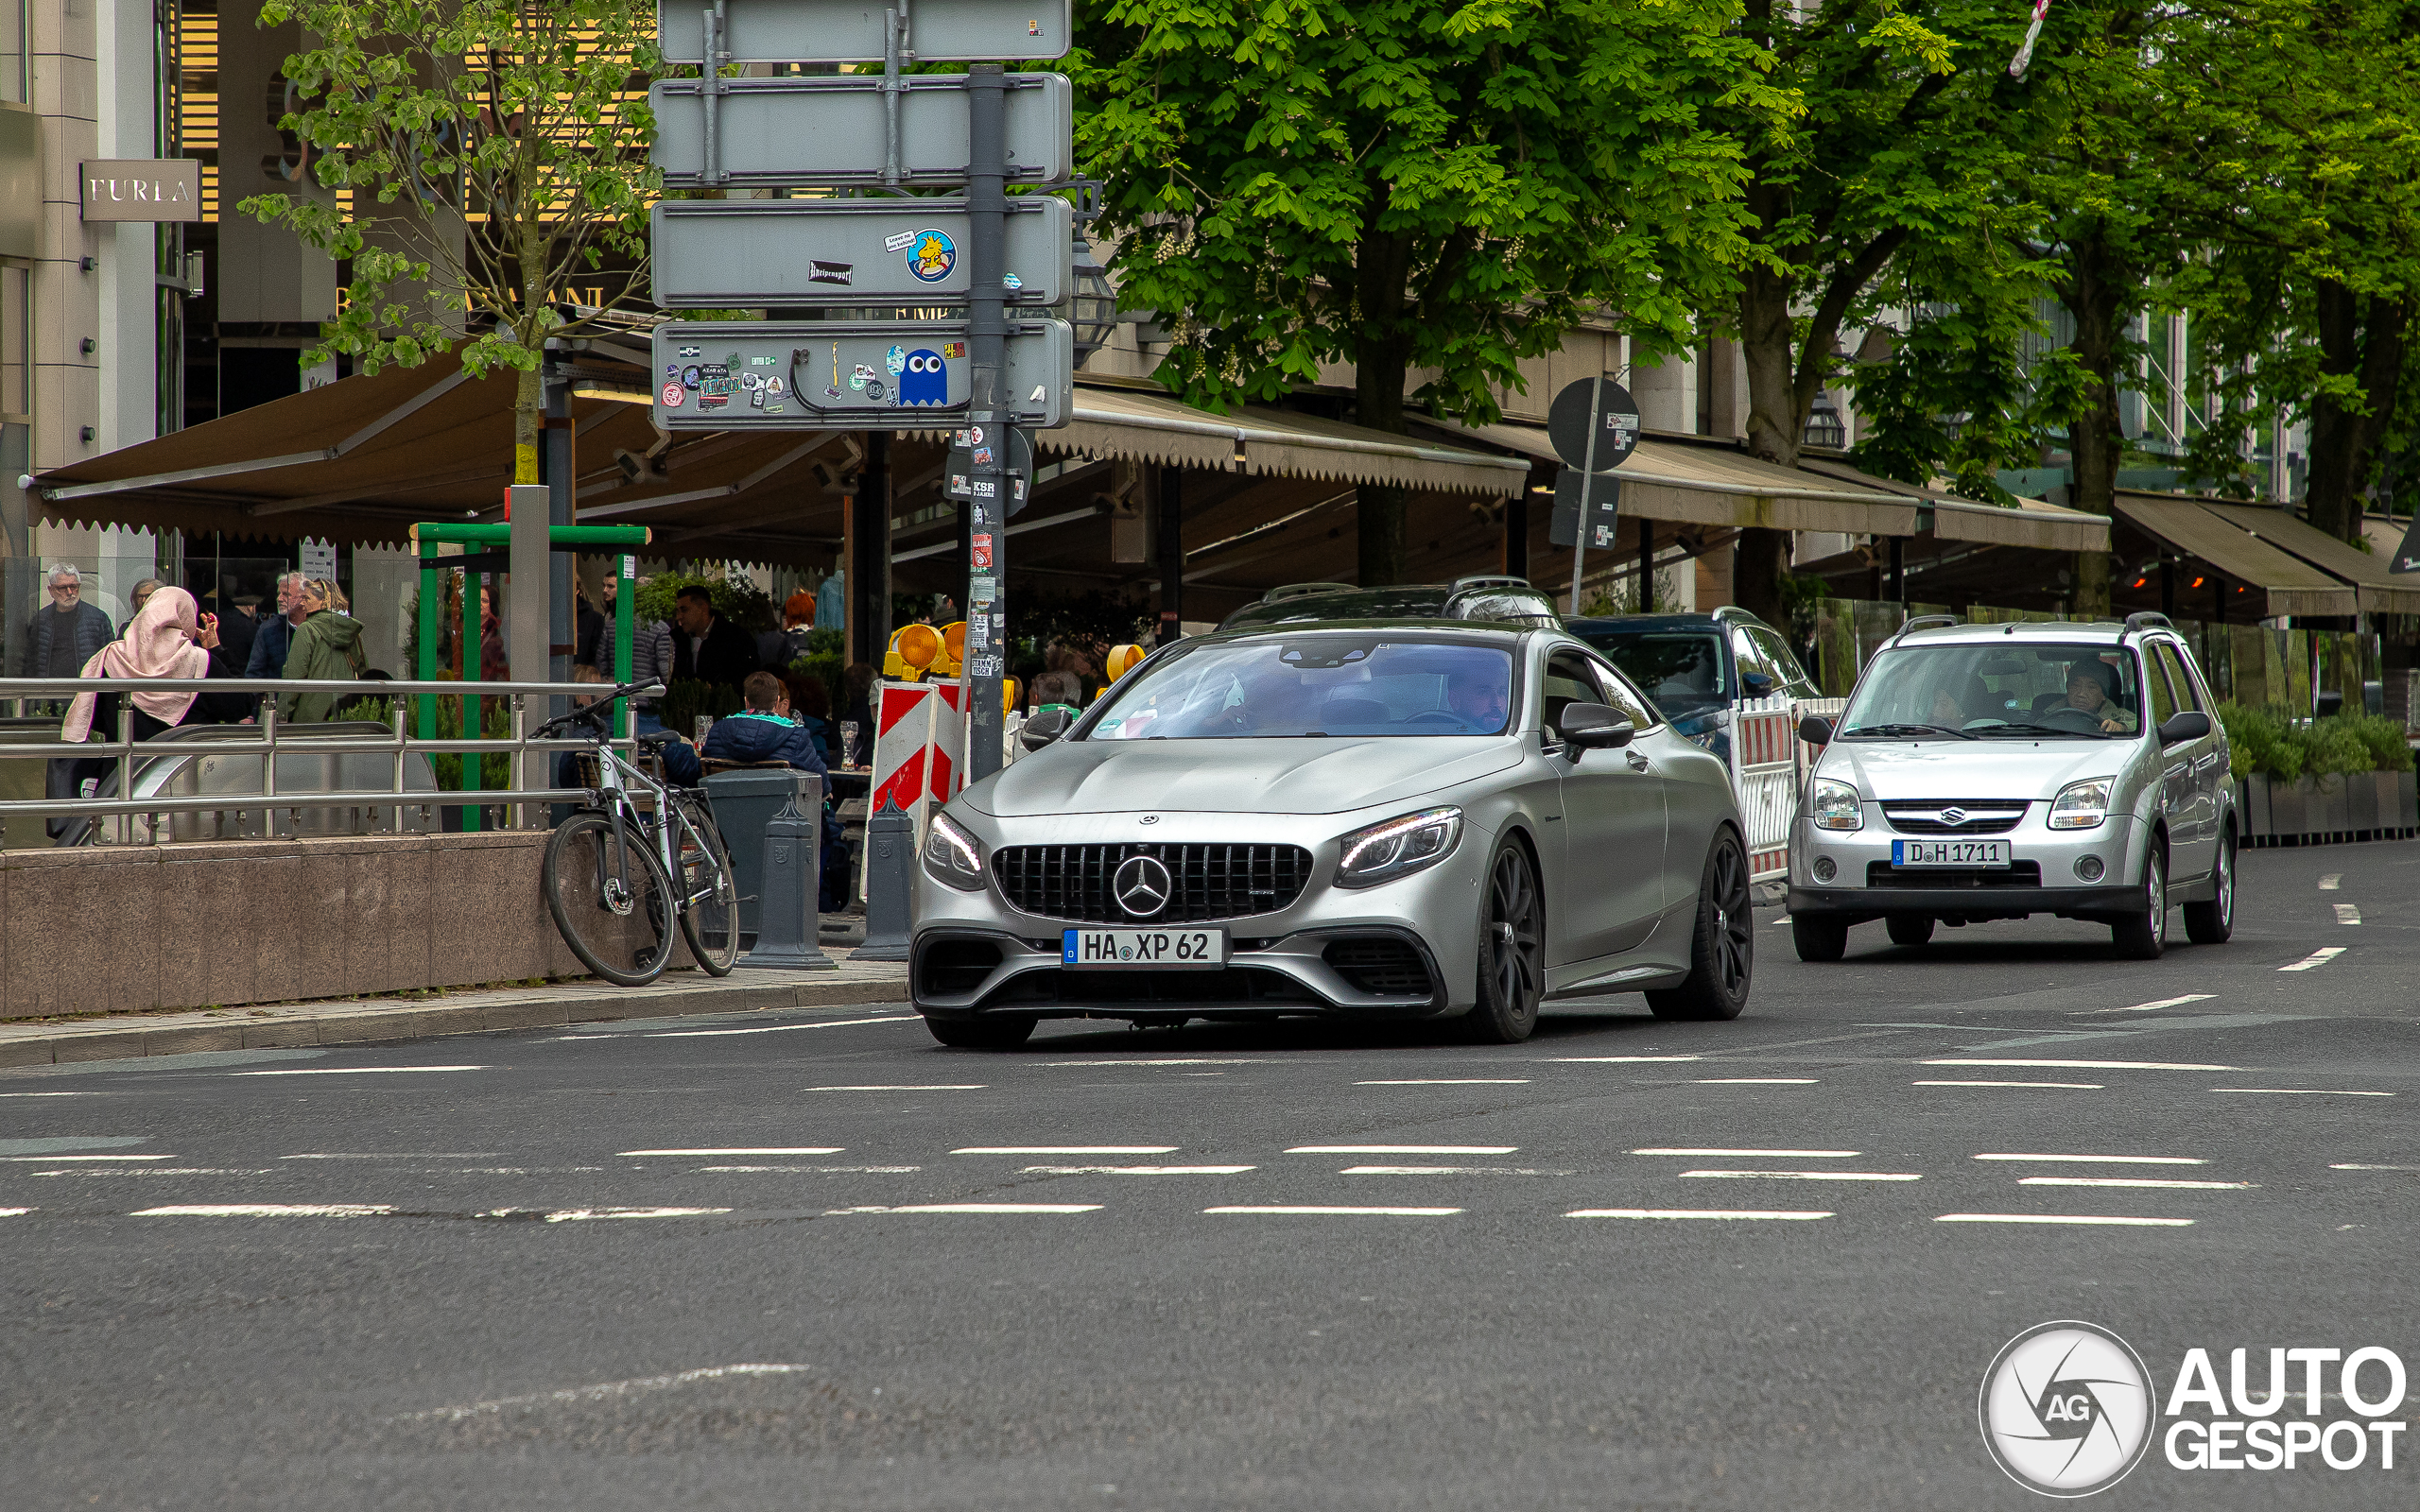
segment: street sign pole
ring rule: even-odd
[[[963,758],[969,781],[978,781],[998,771],[1004,762],[1003,659],[1003,598],[997,588],[1004,579],[1010,403],[1002,388],[1007,380],[1006,107],[1004,66],[975,63],[969,70],[969,146],[967,199],[970,220],[970,438],[973,444],[971,518],[963,697],[969,712]]]
[[[1580,508],[1581,526],[1575,533],[1569,613],[1579,616],[1586,538],[1593,518],[1591,508],[1596,474],[1597,436],[1599,426],[1590,425],[1582,472]],[[1600,372],[1591,380],[1589,409],[1592,416],[1597,412],[1601,395],[1602,376]]]

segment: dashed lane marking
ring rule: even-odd
[[[1325,1215],[1355,1216],[1442,1216],[1458,1214],[1465,1210],[1456,1207],[1383,1207],[1330,1205],[1286,1205],[1282,1206],[1220,1206],[1202,1209],[1203,1214]]]
[[[2217,995],[2210,993],[2191,993],[2131,1005],[2092,1011],[2101,1013],[2144,1012],[2181,1005],[2212,999]]]
[[[503,1152],[400,1152],[336,1153],[314,1152],[286,1155],[278,1159],[288,1160],[471,1160],[502,1158]]]
[[[2020,1178],[2019,1184],[2033,1186],[2183,1190],[2248,1190],[2255,1186],[2250,1182],[2143,1178],[2032,1176]]]
[[[919,1165],[810,1166],[790,1165],[721,1165],[698,1168],[697,1174],[909,1174],[922,1170]]]
[[[2279,972],[2296,972],[2311,971],[2326,964],[2345,952],[2346,947],[2332,946],[2321,948],[2303,959],[2278,968]]]
[[[617,1152],[624,1158],[668,1157],[720,1157],[825,1156],[843,1153],[845,1147],[828,1146],[784,1147],[705,1147],[654,1148]]]
[[[1546,1063],[1610,1064],[1615,1063],[1670,1063],[1699,1061],[1704,1057],[1695,1055],[1641,1055],[1635,1056],[1565,1057],[1543,1057]]]
[[[2318,890],[2341,890],[2342,874],[2325,874],[2318,881]]]
[[[1818,1083],[1818,1078],[1761,1077],[1740,1077],[1737,1078],[1701,1078],[1695,1083],[1701,1085],[1813,1085]]]
[[[2326,1095],[2370,1097],[2391,1097],[2398,1094],[2391,1091],[2365,1091],[2324,1089],[2212,1088],[2212,1093],[2256,1093],[2300,1095]]]
[[[910,1091],[973,1090],[985,1090],[986,1084],[858,1084],[855,1085],[836,1085],[803,1088],[802,1091],[821,1092],[858,1091]]]
[[[234,1072],[222,1074],[240,1076],[277,1076],[370,1074],[433,1073],[460,1073],[483,1071],[490,1068],[478,1065],[441,1065],[438,1066],[389,1066],[317,1068]]]
[[[804,1372],[815,1368],[811,1366],[791,1364],[739,1364],[602,1383],[596,1385],[502,1398],[422,1411],[389,1419],[397,1422],[437,1419],[455,1421],[521,1406],[598,1400],[681,1386],[695,1383],[731,1377],[769,1376]]]
[[[1176,1058],[1076,1060],[1032,1063],[1032,1068],[1069,1067],[1089,1068],[1132,1066],[1151,1067],[1173,1066],[1240,1066],[1265,1064],[1262,1060],[1253,1059],[1189,1057]]]
[[[1983,1161],[2174,1165],[2199,1166],[2209,1162],[2204,1158],[2054,1153],[1982,1153],[1972,1156],[1973,1160]]]
[[[1392,1079],[1357,1081],[1354,1085],[1360,1086],[1456,1086],[1478,1085],[1530,1085],[1530,1078],[1432,1078],[1427,1079]]]
[[[959,1203],[892,1206],[862,1206],[826,1210],[825,1216],[866,1214],[989,1214],[1050,1215],[1076,1214],[1101,1211],[1101,1205],[1057,1204]]]
[[[2034,1088],[2066,1090],[2105,1090],[2104,1084],[1993,1080],[1919,1080],[1911,1082],[1912,1086],[1928,1087],[2018,1088]]]
[[[1854,1172],[1824,1170],[1760,1171],[1710,1169],[1686,1171],[1678,1174],[1683,1178],[1758,1179],[1828,1181],[1913,1181],[1921,1179],[1921,1174],[1907,1173]]]
[[[1362,1155],[1425,1155],[1446,1156],[1504,1155],[1517,1152],[1518,1146],[1378,1144],[1312,1144],[1288,1148],[1285,1153]]]
[[[1497,1175],[1536,1177],[1575,1175],[1577,1171],[1499,1167],[1425,1165],[1358,1165],[1340,1169],[1339,1174],[1348,1176],[1447,1175],[1490,1176]]]
[[[2341,1163],[2329,1165],[2331,1170],[2360,1171],[2420,1172],[2420,1166],[2409,1165],[2386,1164]]]
[[[54,1164],[69,1161],[86,1162],[93,1161],[155,1161],[175,1158],[165,1154],[114,1155],[82,1154],[54,1154],[27,1156],[0,1156],[0,1161]]]
[[[1567,1218],[1583,1219],[1605,1218],[1656,1220],[1677,1220],[1695,1219],[1742,1221],[1806,1221],[1831,1218],[1835,1213],[1827,1211],[1632,1209],[1610,1208],[1575,1210],[1564,1214]]]
[[[548,1224],[597,1220],[661,1218],[722,1215],[734,1211],[728,1208],[605,1208],[550,1211],[544,1213],[544,1221]],[[512,1210],[500,1210],[496,1216],[506,1215]]]
[[[691,1038],[720,1037],[821,1029],[886,1022],[917,1021],[921,1015],[908,1014],[847,1021],[836,1021],[729,1029],[648,1032],[635,1037],[649,1038]]]
[[[1925,1059],[1921,1064],[1928,1066],[1953,1066],[2048,1069],[2214,1071],[2239,1069],[2229,1065],[2200,1063],[2176,1063],[2083,1059],[1947,1057]]]
[[[137,1211],[130,1216],[262,1217],[352,1217],[387,1215],[397,1211],[392,1205],[328,1204],[229,1204],[225,1205],[179,1205],[157,1207]]]
[[[1742,1149],[1702,1147],[1644,1147],[1630,1150],[1631,1155],[1700,1158],[1772,1159],[1784,1158],[1809,1159],[1839,1159],[1855,1158],[1863,1152],[1851,1150],[1782,1149]]]
[[[1058,1175],[1066,1176],[1102,1174],[1150,1176],[1183,1175],[1233,1175],[1253,1171],[1257,1167],[1248,1164],[1230,1165],[1069,1166],[1027,1166],[1022,1174]]]
[[[24,1207],[15,1207],[11,1208],[0,1208],[0,1217],[9,1217],[24,1215],[33,1211],[33,1208]]]
[[[1019,1145],[1015,1146],[973,1146],[955,1149],[949,1152],[956,1155],[1070,1156],[1113,1156],[1173,1154],[1180,1147],[1162,1145],[1076,1146],[1072,1145]]]
[[[2362,921],[2359,905],[2350,903],[2338,903],[2333,905],[2337,920],[2341,925],[2360,925]]]
[[[2099,1215],[1953,1213],[1936,1216],[1935,1223],[1947,1223],[2150,1227],[2191,1227],[2196,1220],[2178,1218]]]

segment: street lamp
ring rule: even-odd
[[[1080,368],[1092,354],[1107,345],[1117,323],[1117,295],[1105,271],[1080,228],[1076,231],[1073,248],[1073,284],[1068,301],[1067,317],[1073,328],[1076,365]]]
[[[1828,393],[1818,392],[1805,429],[1803,440],[1805,445],[1836,449],[1842,447],[1846,440],[1846,430],[1841,417]]]

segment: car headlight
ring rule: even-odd
[[[2106,816],[2112,786],[2111,779],[2100,778],[2071,783],[2060,791],[2053,799],[2048,823],[2049,828],[2066,830],[2094,828],[2101,824]]]
[[[1849,832],[1860,830],[1863,823],[1861,806],[1858,792],[1852,784],[1832,779],[1817,779],[1810,792],[1808,809],[1812,821],[1817,828],[1829,831]]]
[[[926,871],[936,880],[960,890],[979,890],[985,885],[979,843],[944,815],[935,816],[923,850],[923,859]]]
[[[1718,707],[1696,714],[1673,720],[1671,727],[1673,731],[1703,749],[1718,755],[1728,755],[1728,741],[1725,733],[1731,724],[1731,711]]]
[[[1408,816],[1350,833],[1340,840],[1342,857],[1335,881],[1338,886],[1355,888],[1372,886],[1424,869],[1445,857],[1457,843],[1463,819],[1460,808],[1444,806]]]

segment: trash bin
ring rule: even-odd
[[[777,812],[795,799],[804,807],[806,791],[816,785],[810,775],[786,767],[744,768],[711,774],[702,779],[717,824],[728,852],[737,891],[742,949],[752,949],[759,925],[764,879],[765,827]]]

